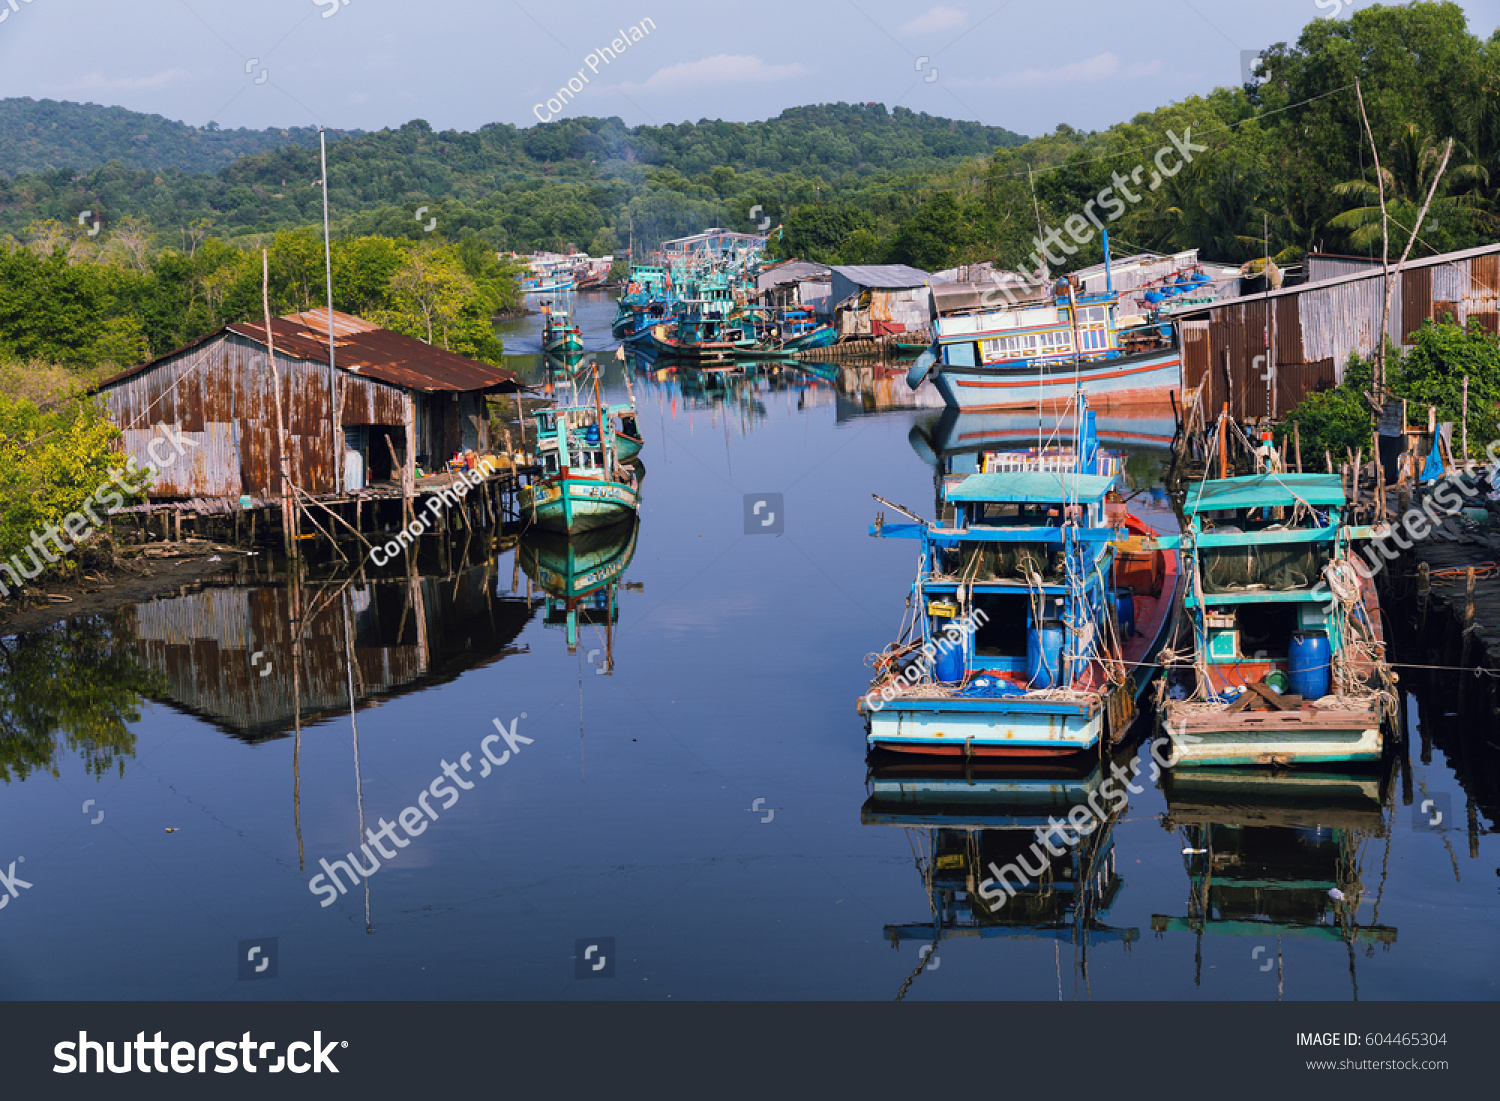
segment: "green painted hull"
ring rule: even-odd
[[[543,349],[545,353],[553,355],[564,355],[581,353],[583,349],[581,340],[575,333],[567,332],[543,341]]]
[[[639,490],[635,486],[594,477],[581,477],[571,473],[565,473],[540,480],[522,488],[519,494],[521,513],[528,521],[544,531],[573,534],[607,527],[633,517],[639,507]]]

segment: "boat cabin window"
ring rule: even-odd
[[[1220,610],[1220,617],[1232,617],[1236,657],[1285,660],[1290,652],[1290,639],[1302,627],[1297,603],[1238,604],[1230,611]]]
[[[1029,593],[975,593],[973,599],[974,621],[980,623],[974,634],[974,652],[977,657],[1002,658],[1025,658],[1027,651],[1027,629],[1030,605]]]

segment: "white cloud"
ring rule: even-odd
[[[71,82],[52,84],[51,88],[61,91],[80,92],[111,90],[130,90],[160,87],[193,75],[183,68],[173,68],[145,77],[131,77],[107,78],[97,70]]]
[[[757,56],[721,54],[692,62],[686,62],[660,69],[645,81],[640,83],[623,83],[618,87],[625,92],[654,91],[739,83],[763,83],[787,79],[804,74],[808,70],[801,64],[770,65]]]
[[[1135,79],[1159,75],[1164,69],[1160,60],[1123,66],[1118,56],[1111,52],[1105,52],[1084,60],[1049,69],[1035,68],[976,80],[957,78],[952,81],[955,85],[985,88],[1036,89],[1056,89],[1059,84],[1097,83],[1109,79]]]
[[[901,26],[896,33],[910,35],[930,34],[963,29],[968,25],[968,18],[965,13],[955,8],[939,5]]]

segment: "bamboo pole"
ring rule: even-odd
[[[1302,473],[1303,469],[1300,442],[1300,422],[1293,420],[1293,434],[1295,453],[1296,469],[1298,473]]]
[[[269,271],[268,250],[263,248],[263,309],[266,341],[273,378],[278,439],[279,462],[281,481],[282,520],[285,551],[288,558],[296,558],[300,552],[297,542],[287,454],[287,444],[279,368],[276,360],[269,302]]]
[[[1391,295],[1393,286],[1390,275],[1389,260],[1389,221],[1385,200],[1384,175],[1380,165],[1377,147],[1364,105],[1360,83],[1356,77],[1356,94],[1362,120],[1371,147],[1378,190],[1382,232],[1382,265],[1385,293],[1385,300],[1375,354],[1375,374],[1373,387],[1377,402],[1384,401],[1385,381],[1385,358],[1386,336]]]

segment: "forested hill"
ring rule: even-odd
[[[755,170],[794,173],[831,179],[849,173],[926,170],[1024,143],[1026,137],[1000,127],[930,116],[899,107],[889,111],[879,103],[850,104],[838,103],[790,108],[768,121],[737,123],[713,120],[625,129],[619,119],[567,119],[518,131],[513,127],[486,127],[479,134],[499,147],[519,147],[532,161],[553,162],[618,159],[669,167],[690,176],[724,166],[740,173]]]
[[[622,248],[632,235],[658,240],[719,223],[747,227],[754,204],[779,219],[789,196],[814,196],[904,174],[925,176],[1024,142],[1025,138],[1004,129],[868,104],[838,104],[791,108],[772,120],[747,123],[712,121],[629,128],[618,119],[574,118],[526,127],[492,123],[475,132],[435,131],[423,119],[329,143],[329,178],[334,217],[349,231],[401,234],[410,228],[412,208],[426,204],[448,234],[484,231],[484,240],[498,248],[527,249],[571,243],[607,252]],[[305,132],[287,131],[289,145],[238,159],[210,175],[177,169],[134,168],[118,161],[90,169],[59,168],[0,180],[0,233],[23,238],[36,222],[72,223],[84,209],[110,227],[132,218],[158,232],[181,235],[196,221],[228,238],[313,224],[322,216],[316,141],[300,142]],[[209,131],[184,131],[197,140],[210,138]]]
[[[140,113],[123,108],[21,97],[0,99],[0,175],[33,174],[55,169],[94,170],[114,160],[129,168],[155,172],[170,168],[193,174],[215,172],[240,157],[270,151],[287,145],[316,146],[316,127],[220,130],[215,123],[202,130],[157,115]]]

